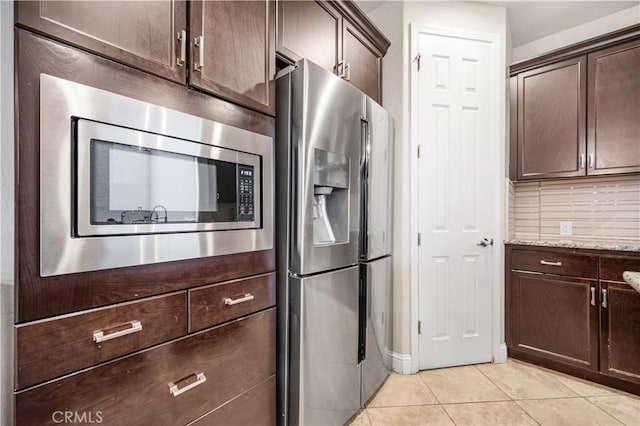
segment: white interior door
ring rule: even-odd
[[[499,141],[495,130],[498,118],[494,111],[498,90],[492,82],[492,45],[490,41],[443,32],[418,33],[419,69],[412,90],[416,90],[417,141],[420,147],[417,169],[419,245],[418,249],[419,337],[420,369],[425,369],[492,361],[492,282],[499,277],[494,265],[494,245],[480,246],[484,238],[499,245],[500,228],[495,216],[500,214],[500,185],[496,171],[500,170]]]

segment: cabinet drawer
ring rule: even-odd
[[[276,388],[275,375],[269,379],[251,389],[189,425],[204,426],[224,425],[229,426],[243,426],[247,425],[258,426],[271,426],[276,424],[276,408],[275,403],[276,393]]]
[[[63,410],[95,418],[99,415],[105,424],[149,425],[185,424],[198,418],[274,375],[275,371],[275,308],[230,323],[171,342],[41,386],[17,393],[15,399],[16,425],[55,424],[54,413]]]
[[[512,250],[511,269],[547,273],[557,275],[572,276],[598,279],[598,257],[589,255],[535,250]]]
[[[186,334],[186,291],[93,310],[17,326],[16,330],[17,350],[16,356],[17,372],[16,388],[20,389],[77,370],[160,343],[179,337]]]
[[[624,271],[636,271],[640,272],[640,256],[634,257],[610,257],[600,256],[600,279],[603,280],[624,282],[623,275]]]
[[[262,276],[222,283],[192,290],[189,293],[190,321],[190,331],[196,331],[270,307],[275,305],[275,273],[271,273]]]

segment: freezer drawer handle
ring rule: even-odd
[[[250,301],[254,299],[254,297],[251,293],[247,293],[241,297],[236,299],[226,298],[224,300],[225,305],[233,305],[241,303]]]
[[[562,262],[558,261],[550,261],[542,260],[541,259],[540,264],[550,266],[555,266],[560,267],[562,266]]]
[[[117,338],[138,332],[142,331],[142,326],[141,322],[137,320],[134,320],[129,322],[102,330],[98,330],[93,332],[93,338],[94,342],[99,343]],[[113,330],[115,329],[119,330],[114,332],[105,334],[105,331]],[[123,327],[128,327],[128,328],[120,329]]]
[[[189,390],[206,382],[206,378],[203,372],[199,373],[195,372],[193,374],[188,376],[181,379],[176,382],[172,382],[168,384],[170,393],[175,397],[179,395],[188,391]],[[188,379],[193,376],[197,377],[195,381],[179,389],[177,383],[179,383]]]

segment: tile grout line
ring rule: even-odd
[[[478,369],[477,365],[473,365],[480,373],[482,375],[501,391],[509,400],[514,401],[516,401],[515,400],[510,394],[497,383],[493,380],[479,368]]]
[[[595,407],[623,425],[627,425],[626,423],[617,417],[612,413],[610,413],[602,408],[598,406],[588,399],[588,397],[584,397],[585,400],[590,404]]]
[[[438,405],[441,409],[447,416],[451,421],[453,425],[457,425],[438,397],[436,394],[429,385],[426,380],[420,372],[417,373],[424,384],[438,402],[437,406]]]

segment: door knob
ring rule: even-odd
[[[489,246],[493,246],[494,244],[494,240],[492,239],[483,238],[477,245],[478,246],[486,247]]]

